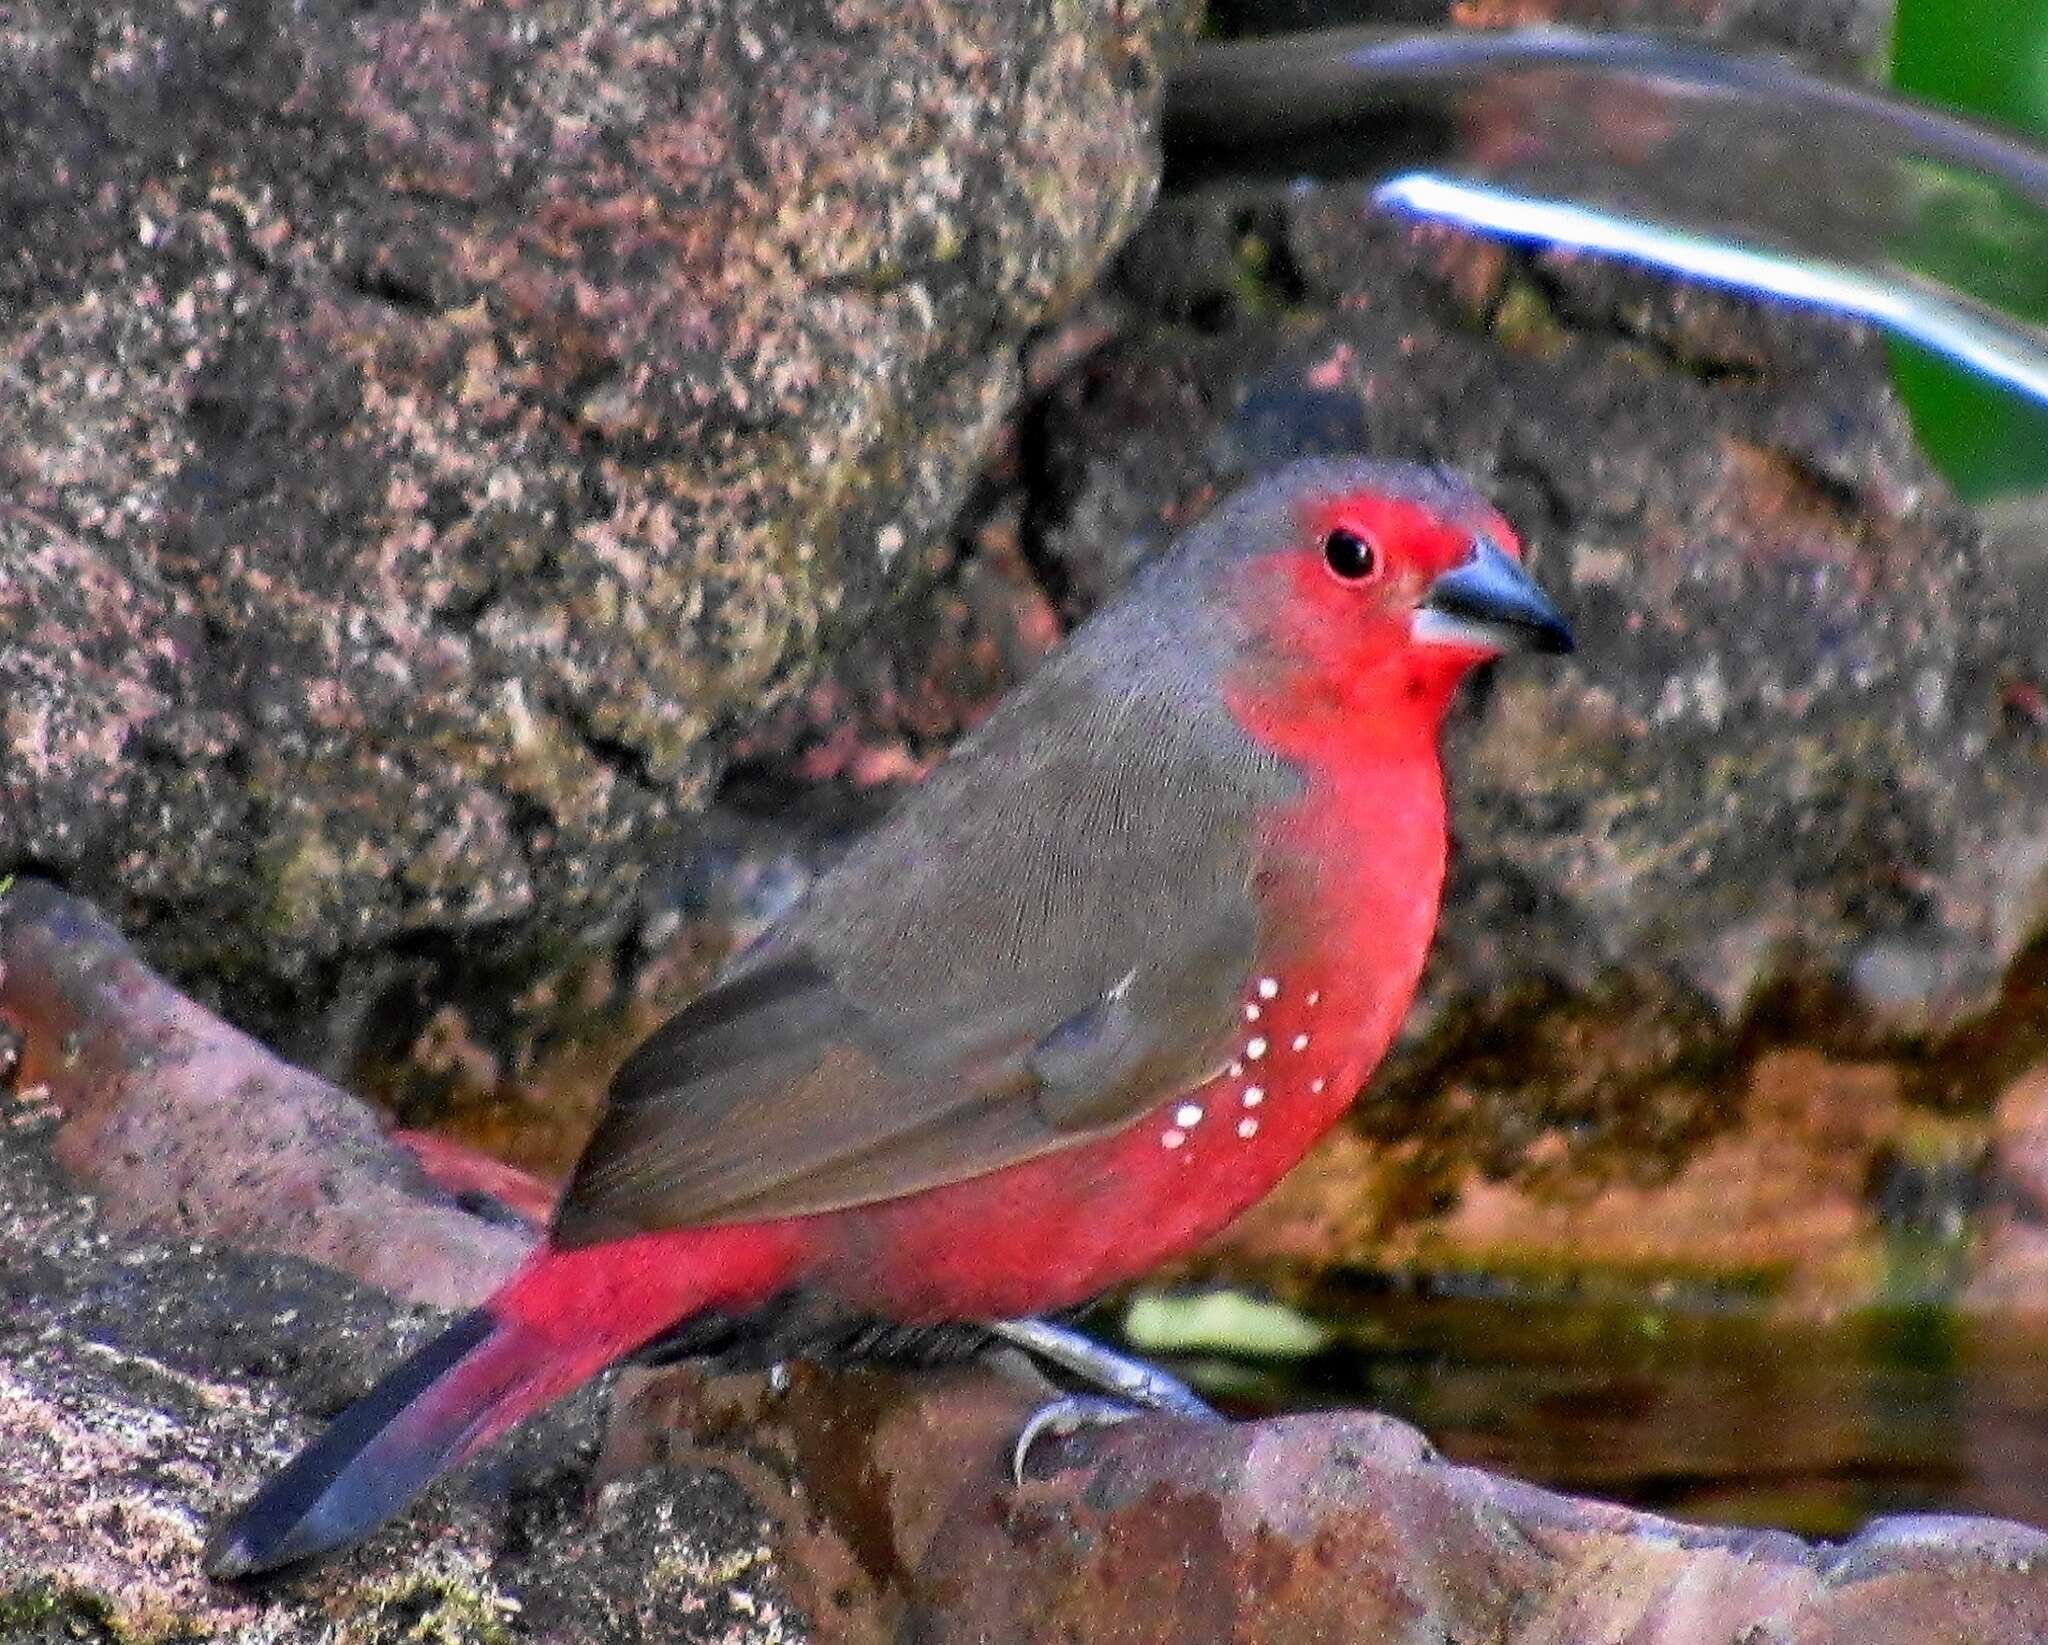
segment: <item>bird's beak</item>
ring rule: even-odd
[[[1568,653],[1575,647],[1570,630],[1544,593],[1514,559],[1489,540],[1480,537],[1469,560],[1435,578],[1412,618],[1411,634],[1418,643],[1451,646],[1495,653],[1511,652]]]

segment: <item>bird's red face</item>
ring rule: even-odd
[[[1521,566],[1521,546],[1503,518],[1475,496],[1446,488],[1423,497],[1370,488],[1310,490],[1295,499],[1279,545],[1246,561],[1242,589],[1265,680],[1251,685],[1268,710],[1305,722],[1338,719],[1355,735],[1413,727],[1432,735],[1457,684],[1475,664],[1509,651],[1561,652],[1571,649],[1569,629]]]

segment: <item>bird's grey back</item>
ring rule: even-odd
[[[1204,641],[1150,622],[1142,607],[1124,607],[1048,663],[900,808],[823,880],[793,921],[789,935],[828,964],[843,993],[880,1021],[923,1025],[934,1010],[978,1024],[982,1035],[1013,1018],[1020,1033],[1039,1032],[1085,1008],[1135,968],[1247,903],[1259,813],[1295,791],[1294,775],[1236,725],[1216,694]]]
[[[1223,688],[1236,671],[1258,667],[1256,640],[1233,575],[1250,558],[1279,549],[1297,532],[1300,497],[1368,489],[1411,498],[1452,519],[1486,506],[1455,472],[1361,459],[1317,459],[1293,465],[1227,499],[1072,636],[889,819],[822,882],[792,924],[791,935],[825,960],[848,995],[885,1020],[937,1008],[985,1022],[1010,1013],[1049,1024],[1086,1005],[1159,946],[1194,937],[1187,922],[1214,922],[1247,897],[1258,817],[1298,791],[1299,777],[1280,756],[1254,742],[1228,711]]]

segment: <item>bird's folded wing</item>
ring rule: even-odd
[[[1299,793],[1299,774],[1247,738],[1210,684],[1206,625],[1162,630],[1141,601],[1091,622],[811,889],[803,904],[723,981],[657,1032],[623,1067],[558,1218],[557,1240],[570,1245],[645,1230],[826,1213],[985,1174],[1122,1126],[1209,1072],[1226,1056],[1275,888],[1259,877],[1259,820]]]
[[[606,1111],[564,1198],[554,1237],[567,1247],[647,1230],[813,1214],[898,1196],[979,1175],[1119,1128],[1211,1072],[1226,1053],[1257,936],[1250,903],[1236,900],[1204,918],[1168,961],[1140,962],[1112,979],[1088,1004],[1055,1020],[1018,1002],[938,997],[881,1013],[862,1009],[810,952],[789,947],[716,987],[669,1021],[619,1070]]]

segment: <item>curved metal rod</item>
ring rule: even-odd
[[[1702,280],[1870,320],[2047,405],[2048,398],[2048,150],[2017,135],[1893,93],[1831,80],[1777,57],[1732,54],[1682,37],[1530,27],[1506,30],[1335,30],[1199,48],[1170,81],[1164,117],[1169,154],[1182,176],[1283,170],[1312,177],[1377,179],[1376,197],[1397,208],[1494,234],[1616,255]],[[1402,115],[1398,152],[1371,120]]]
[[[1455,178],[1415,173],[1391,179],[1374,191],[1381,201],[1419,215],[1512,239],[1611,254],[1731,289],[1753,292],[1866,320],[1909,338],[1971,370],[2048,405],[2048,349],[1992,311],[1836,264],[1797,259],[1548,199],[1539,199]]]

